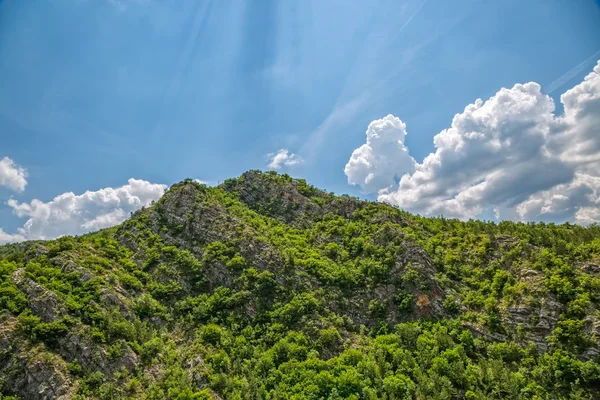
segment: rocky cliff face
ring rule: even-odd
[[[4,392],[14,393],[25,399],[71,399],[75,391],[66,367],[66,363],[61,357],[47,353],[41,346],[35,346],[24,340],[18,333],[17,320],[12,317],[3,321],[0,327],[0,377],[4,385]]]

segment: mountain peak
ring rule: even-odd
[[[600,226],[494,223],[417,217],[388,205],[331,194],[308,185],[304,180],[271,172],[249,171],[214,188],[188,179],[174,185],[155,203],[140,210],[120,226],[83,236],[0,247],[0,375],[3,393],[32,399],[69,398],[178,398],[182,399],[267,398],[483,398],[497,396],[497,387],[507,388],[501,396],[518,398],[580,395],[597,396],[600,383],[599,301]]]

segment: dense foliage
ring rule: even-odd
[[[390,206],[323,192],[289,176],[252,171],[213,188],[188,180],[173,186],[158,203],[141,210],[120,226],[80,237],[0,246],[0,376],[4,398],[38,398],[257,399],[591,399],[600,397],[600,227],[530,223],[467,221],[415,216]],[[49,387],[52,395],[40,394]]]

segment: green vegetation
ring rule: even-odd
[[[592,399],[600,397],[600,226],[470,221],[415,216],[390,206],[327,193],[285,175],[251,171],[216,188],[187,180],[173,186],[159,202],[138,212],[120,226],[84,236],[0,246],[0,387],[4,398],[43,398],[42,390],[77,399],[369,399]]]

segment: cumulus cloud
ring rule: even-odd
[[[13,243],[23,241],[27,239],[23,236],[19,234],[9,234],[5,232],[1,227],[0,229],[0,245],[9,243]]]
[[[4,159],[0,159],[0,186],[3,186],[18,192],[23,192],[27,184],[27,173],[25,169],[19,166],[11,159],[7,157],[2,158]]]
[[[565,113],[557,117],[554,101],[535,83],[518,84],[509,89],[503,88],[487,101],[478,99],[453,118],[451,126],[434,137],[435,150],[420,163],[410,164],[408,152],[403,142],[405,127],[403,123],[397,124],[402,152],[397,154],[390,150],[390,145],[375,148],[368,133],[373,123],[380,124],[382,120],[375,121],[368,127],[366,144],[355,150],[345,169],[350,183],[359,184],[365,190],[378,193],[378,199],[412,211],[430,215],[445,215],[464,219],[479,216],[486,211],[494,211],[498,218],[537,220],[570,221],[585,224],[600,221],[600,61],[591,73],[579,84],[564,93],[561,98]],[[389,116],[383,119],[393,120],[398,118]],[[394,177],[401,177],[396,185]]]
[[[557,119],[553,138],[555,149],[561,153],[562,159],[566,162],[588,170],[592,170],[596,173],[600,173],[600,62],[599,60],[592,73],[588,74],[583,82],[570,89],[561,95],[561,101],[564,105],[564,114]]]
[[[408,149],[403,142],[407,133],[405,123],[391,114],[381,119],[373,121],[369,124],[366,133],[366,143],[353,151],[350,159],[345,167],[345,172],[349,183],[358,185],[367,192],[374,192],[384,188],[392,187],[400,176],[406,173],[413,173],[416,163],[413,157],[409,155]]]
[[[49,202],[45,202],[35,199],[28,203],[20,203],[13,199],[9,200],[8,204],[17,216],[28,219],[16,234],[10,235],[0,230],[0,243],[37,239],[49,239],[67,235],[76,235],[116,225],[126,219],[130,213],[160,198],[166,189],[165,185],[152,183],[143,180],[129,179],[128,184],[117,188],[106,188],[95,191],[87,191],[79,196],[70,192],[59,195]]]
[[[573,180],[566,184],[559,185],[549,190],[537,193],[517,206],[516,210],[521,220],[528,220],[540,217],[543,219],[558,222],[568,220],[582,224],[588,224],[600,221],[600,176],[594,176],[580,172],[578,172]]]
[[[270,169],[280,169],[285,166],[289,167],[301,164],[305,161],[299,156],[297,154],[291,153],[286,149],[281,149],[276,153],[271,153],[266,156],[269,162],[267,167]]]

